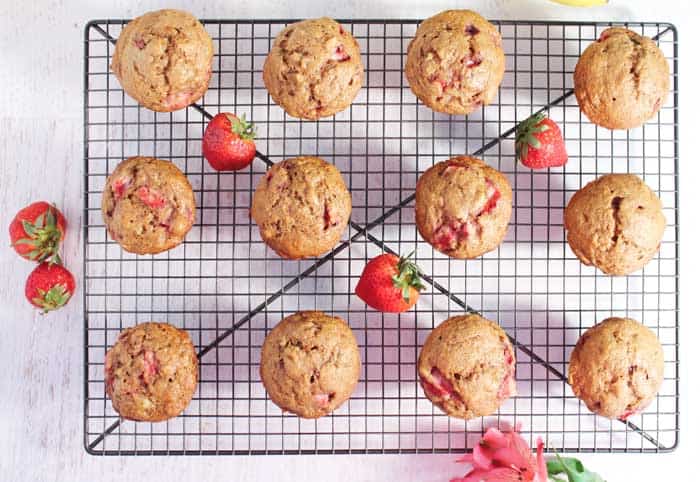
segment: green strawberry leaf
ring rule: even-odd
[[[575,458],[562,458],[559,454],[555,452],[556,460],[551,460],[547,462],[547,469],[549,477],[564,473],[567,477],[569,482],[606,482],[599,474],[591,472],[584,467],[581,461]],[[554,480],[563,480],[560,478],[554,478]]]
[[[392,276],[392,280],[395,287],[401,289],[403,299],[408,303],[410,300],[410,288],[414,288],[418,291],[425,289],[425,288],[420,279],[421,272],[417,265],[411,262],[409,258],[413,256],[414,252],[412,252],[407,255],[400,257],[397,269],[399,271],[398,275]]]

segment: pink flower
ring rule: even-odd
[[[474,449],[472,454],[468,454],[457,460],[472,464],[472,468],[463,478],[455,478],[450,482],[509,482],[514,481],[537,482],[547,482],[548,478],[543,453],[544,444],[539,437],[537,443],[537,452],[535,456],[526,442],[518,433],[518,426],[515,430],[504,433],[495,428],[489,428],[485,433],[482,439]]]

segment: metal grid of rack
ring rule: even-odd
[[[508,68],[496,101],[466,117],[438,115],[416,102],[402,74],[406,48],[419,22],[414,20],[341,20],[359,41],[366,70],[365,85],[350,109],[313,123],[290,118],[269,99],[261,78],[261,66],[275,36],[290,20],[204,20],[216,49],[211,87],[199,104],[168,114],[149,112],[124,94],[108,65],[124,20],[91,21],[85,28],[85,132],[84,255],[85,370],[84,443],[88,453],[106,455],[189,454],[403,453],[464,452],[476,442],[487,425],[522,423],[522,434],[532,442],[539,434],[557,451],[652,452],[672,450],[678,442],[678,144],[677,37],[673,25],[654,23],[625,25],[656,40],[670,62],[673,90],[661,112],[643,127],[617,133],[593,126],[581,115],[572,92],[572,73],[580,52],[610,24],[499,21]],[[268,400],[258,376],[259,349],[267,331],[283,317],[301,309],[320,309],[347,319],[358,340],[364,365],[354,397],[329,417],[306,421],[282,412]],[[500,323],[516,343],[518,395],[504,404],[496,415],[468,422],[446,417],[423,397],[414,363],[429,331],[447,317],[473,309]],[[248,214],[251,194],[270,163],[301,154],[320,156],[339,167],[353,196],[353,211],[346,235],[338,246],[320,259],[285,261],[266,248]],[[514,188],[513,213],[507,237],[499,249],[473,261],[449,260],[420,239],[414,226],[413,197],[417,176],[434,163],[465,152],[477,155],[506,174]],[[571,195],[587,182],[608,171],[640,174],[662,200],[668,224],[659,254],[641,271],[625,277],[608,277],[580,263],[567,246],[562,224],[563,209]],[[189,331],[199,352],[201,367],[198,391],[184,414],[168,422],[153,424],[119,420],[104,392],[103,357],[121,329],[146,320],[166,321]],[[573,395],[565,380],[566,362],[582,330],[611,315],[633,317],[656,331],[665,351],[665,382],[654,404],[626,423],[594,416]],[[170,159],[186,173],[197,194],[197,222],[182,245],[158,256],[131,256],[109,240],[101,218],[100,201],[105,178],[122,159],[136,154]],[[352,292],[366,260],[384,251],[402,253],[415,250],[428,286],[416,308],[399,316],[368,310]],[[258,124],[258,157],[247,171],[214,173],[201,156],[201,136],[211,115],[225,111],[244,114]],[[545,110],[562,128],[571,160],[564,168],[541,172],[524,168],[514,163],[513,126],[537,110]]]

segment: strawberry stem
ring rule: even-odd
[[[57,218],[54,212],[55,206],[53,206],[45,212],[41,214],[31,223],[26,220],[22,220],[22,225],[27,237],[16,240],[14,245],[26,244],[34,248],[26,254],[32,260],[39,262],[47,261],[52,264],[61,264],[61,259],[59,253],[60,244],[62,233],[57,224]]]
[[[518,124],[516,131],[515,149],[519,160],[527,159],[529,148],[539,149],[542,146],[538,138],[537,140],[536,134],[549,130],[549,126],[541,123],[546,117],[545,113],[541,112],[535,114]]]
[[[240,118],[235,116],[228,116],[231,124],[231,129],[233,133],[238,135],[242,139],[246,140],[250,140],[255,139],[257,133],[255,124],[251,122],[246,121],[244,113]]]
[[[417,265],[409,260],[413,256],[414,252],[413,251],[406,255],[400,257],[397,268],[400,274],[392,276],[392,279],[394,286],[402,290],[402,296],[405,302],[410,302],[410,289],[413,288],[419,291],[425,289],[425,287],[420,280],[421,272]]]

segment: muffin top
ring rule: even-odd
[[[113,347],[107,353],[105,359],[105,384],[107,395],[111,398],[114,409],[124,418],[132,420],[158,422],[177,416],[187,407],[195,391],[198,378],[198,362],[194,347],[187,332],[178,329],[169,324],[148,322],[140,324],[122,331]]]
[[[107,179],[102,198],[102,212],[104,221],[111,238],[121,245],[127,251],[139,254],[155,254],[172,248],[181,243],[195,221],[195,200],[191,185],[185,176],[173,163],[155,158],[136,156],[122,161]]]
[[[662,209],[661,201],[647,185],[638,176],[631,174],[608,174],[596,179],[577,191],[566,206],[564,214],[564,224],[569,245],[578,258],[586,265],[594,265],[606,274],[615,275],[625,275],[640,269],[650,261],[659,249],[666,222]]]
[[[357,95],[362,85],[364,72],[358,44],[354,37],[332,18],[324,18],[306,20],[289,25],[279,33],[266,59],[263,69],[263,80],[274,102],[281,106],[290,116],[313,120],[332,115],[347,108]]]
[[[645,408],[657,394],[663,380],[664,361],[662,347],[657,337],[650,329],[634,320],[626,318],[608,318],[585,332],[579,339],[571,355],[568,378],[574,394],[584,402],[590,410],[605,417],[625,419]]]
[[[496,324],[476,314],[451,317],[443,322],[431,332],[421,351],[418,362],[418,371],[421,385],[427,398],[449,415],[465,419],[489,415],[496,411],[503,401],[515,394],[515,358],[512,346],[505,332]]]
[[[298,157],[285,160],[272,166],[259,182],[252,199],[251,216],[259,227],[261,236],[268,246],[284,258],[295,259],[317,256],[327,251],[336,245],[347,226],[351,211],[351,196],[338,169],[334,166],[317,157]]]
[[[262,381],[272,401],[281,408],[305,418],[316,418],[329,414],[349,398],[358,382],[360,371],[360,355],[357,343],[351,330],[344,320],[318,311],[302,311],[285,318],[267,335],[262,347],[260,372]]]
[[[111,64],[111,68],[125,91],[142,105],[154,111],[167,112],[181,109],[197,101],[206,92],[211,74],[211,64],[213,56],[213,42],[200,22],[190,13],[177,10],[167,9],[147,13],[129,22],[122,31],[117,42]]]
[[[468,114],[480,106],[490,103],[496,95],[505,71],[505,57],[501,44],[501,37],[496,27],[476,13],[468,10],[447,10],[427,19],[420,24],[414,37],[408,47],[405,71],[407,79],[412,91],[425,105],[436,111],[451,114]]]
[[[587,47],[577,63],[574,74],[574,89],[580,108],[592,123],[611,129],[627,129],[640,126],[656,114],[663,104],[669,91],[669,65],[663,54],[654,41],[625,28],[614,27],[604,30],[599,39]]]
[[[459,258],[474,258],[494,249],[500,244],[506,233],[511,214],[512,192],[509,182],[503,175],[480,160],[469,156],[460,156],[438,163],[422,174],[418,181],[416,189],[416,223],[421,236],[436,249],[450,257]]]

